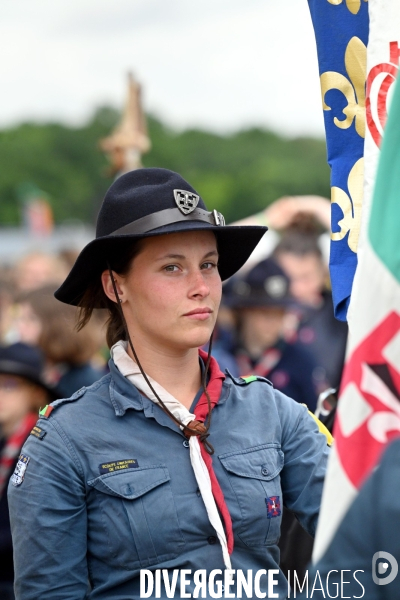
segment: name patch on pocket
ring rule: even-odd
[[[135,459],[127,459],[111,462],[100,464],[99,467],[100,474],[110,473],[131,468],[135,468],[139,467],[138,461]]]
[[[267,497],[265,500],[267,507],[267,518],[272,518],[277,517],[281,515],[281,506],[280,497],[278,496],[270,496],[272,497]]]

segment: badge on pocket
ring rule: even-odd
[[[272,497],[267,497],[265,500],[267,508],[267,516],[268,518],[272,518],[277,517],[281,515],[281,506],[280,497],[278,496],[270,496]]]

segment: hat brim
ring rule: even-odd
[[[51,387],[43,380],[39,377],[37,373],[33,368],[31,370],[28,366],[13,360],[0,360],[0,374],[11,375],[19,377],[25,379],[34,384],[40,387],[45,390],[48,394],[51,401],[57,398],[56,390]]]
[[[193,231],[206,230],[211,231],[216,235],[219,254],[219,273],[223,281],[229,278],[243,266],[267,230],[265,226],[214,226],[198,221],[189,221],[183,224],[173,223],[142,234],[109,236],[97,238],[88,244],[81,252],[67,278],[55,293],[55,297],[62,302],[78,306],[89,284],[97,279],[106,268],[111,252],[126,250],[134,240],[186,231]]]

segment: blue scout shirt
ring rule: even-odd
[[[54,401],[51,415],[41,418],[23,448],[20,467],[9,487],[9,502],[15,552],[16,600],[136,599],[140,597],[140,569],[174,569],[205,570],[224,569],[221,548],[207,515],[190,462],[187,439],[166,414],[125,379],[111,361],[109,374],[89,388],[83,388],[69,399]],[[210,440],[214,447],[213,466],[232,518],[235,543],[231,568],[244,570],[277,569],[279,561],[278,539],[280,530],[282,497],[312,535],[315,531],[328,452],[326,440],[305,408],[277,391],[265,380],[247,382],[227,376],[223,384],[220,400],[213,411]],[[287,597],[287,582],[281,572],[275,590],[282,599]],[[260,578],[261,589],[267,592],[267,575]],[[161,585],[161,598],[167,598],[165,590]]]

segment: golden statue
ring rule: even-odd
[[[141,155],[149,151],[151,146],[150,140],[148,136],[145,116],[142,109],[141,98],[141,87],[135,80],[132,74],[128,73],[128,95],[124,110],[120,121],[114,129],[110,136],[101,140],[100,145],[101,149],[109,155],[111,163],[111,174],[120,176],[124,173],[141,167]]]

